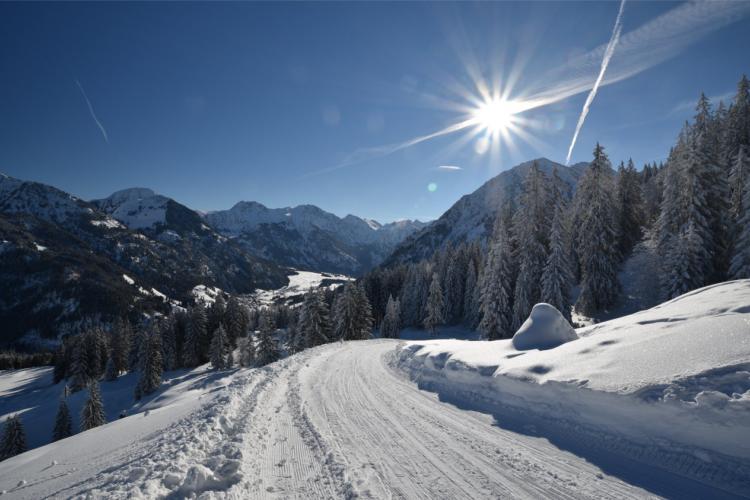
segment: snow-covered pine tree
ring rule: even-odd
[[[109,355],[105,369],[104,380],[109,381],[113,381],[117,379],[119,375],[115,365],[114,358],[112,354]]]
[[[228,349],[228,343],[226,333],[222,325],[220,323],[214,332],[210,347],[210,352],[209,357],[213,370],[219,370],[226,368],[226,357]]]
[[[463,324],[474,330],[478,325],[480,316],[480,301],[481,297],[480,288],[478,285],[478,276],[476,264],[472,258],[467,263],[467,269],[466,280],[464,288]]]
[[[277,341],[274,335],[276,329],[273,317],[269,308],[261,310],[259,321],[258,343],[256,351],[256,360],[259,366],[263,366],[274,362],[280,359],[280,353]]]
[[[163,366],[161,336],[157,330],[149,332],[144,338],[145,352],[134,397],[138,399],[143,395],[151,394],[159,388],[162,382]]]
[[[142,356],[146,333],[142,325],[139,325],[136,330],[132,338],[131,344],[128,357],[128,371],[132,373],[139,371],[143,360]]]
[[[429,291],[426,309],[426,316],[424,322],[424,327],[429,331],[431,335],[435,335],[436,327],[445,323],[445,308],[442,289],[440,283],[440,279],[438,273],[433,273]]]
[[[357,315],[355,319],[355,339],[360,340],[365,340],[371,338],[374,320],[372,314],[372,309],[362,284],[355,284],[353,292],[353,296]]]
[[[400,305],[398,299],[394,299],[390,294],[386,306],[386,312],[381,325],[381,337],[386,338],[398,338],[401,330],[400,319],[401,314],[400,309]]]
[[[25,432],[21,421],[19,415],[12,415],[6,419],[3,429],[2,439],[0,441],[0,461],[17,455],[26,451],[27,449]]]
[[[444,281],[445,310],[446,322],[449,324],[458,324],[462,319],[463,315],[464,295],[467,267],[467,255],[465,245],[462,245],[453,252],[452,257],[447,264],[445,280]]]
[[[525,179],[519,207],[514,217],[513,224],[513,233],[518,250],[517,254],[518,272],[514,293],[513,308],[513,330],[517,330],[527,318],[532,308],[539,300],[541,293],[541,277],[547,258],[550,215],[551,208],[549,184],[544,174],[540,171],[535,161]]]
[[[238,339],[244,336],[248,328],[248,315],[245,307],[241,304],[237,298],[233,296],[228,302],[226,312],[226,329],[229,342],[232,347],[237,347],[237,339]]]
[[[121,373],[128,370],[128,359],[133,334],[131,324],[127,319],[119,318],[115,321],[113,327],[112,356],[117,372]]]
[[[750,178],[750,147],[743,144],[738,147],[738,151],[733,160],[730,174],[731,192],[731,204],[730,213],[732,218],[735,222],[734,226],[738,229],[742,228],[739,221],[744,213],[744,200],[746,187]]]
[[[356,318],[358,313],[354,295],[354,283],[347,283],[340,291],[334,300],[332,311],[333,338],[337,340],[353,340],[356,336]]]
[[[221,291],[216,297],[213,304],[209,308],[207,312],[207,320],[208,318],[207,327],[211,337],[209,341],[213,339],[213,334],[220,325],[224,325],[227,305],[226,301]]]
[[[203,345],[203,339],[208,335],[206,330],[207,324],[206,311],[201,302],[194,306],[190,312],[190,320],[187,329],[185,341],[183,347],[183,363],[185,367],[191,368],[199,365],[204,357],[201,350]]]
[[[56,416],[52,440],[56,441],[63,439],[72,435],[72,418],[66,401],[66,397],[62,396],[60,399],[58,410]]]
[[[87,350],[82,338],[80,335],[71,340],[72,356],[70,370],[71,377],[70,388],[74,393],[86,387],[89,381],[88,370]]]
[[[626,167],[622,162],[618,170],[617,187],[616,191],[617,199],[618,226],[620,231],[619,249],[621,257],[625,257],[629,255],[633,248],[640,240],[642,235],[644,219],[640,177],[631,158]]]
[[[161,336],[163,366],[164,370],[169,371],[173,370],[178,366],[176,338],[176,317],[172,315],[167,318],[159,322],[156,332]]]
[[[512,336],[513,332],[512,327],[513,255],[507,217],[500,216],[497,217],[492,239],[489,244],[489,251],[485,261],[479,284],[480,292],[480,304],[481,320],[478,327],[484,338],[491,340],[496,340]]]
[[[321,292],[317,292],[311,289],[306,295],[300,311],[300,315],[298,325],[299,331],[300,345],[304,345],[305,348],[320,345],[331,341],[328,307]]]
[[[83,407],[81,415],[81,423],[80,427],[83,432],[106,423],[106,417],[104,412],[104,408],[101,396],[99,384],[97,381],[91,381],[88,386],[89,397]]]
[[[549,244],[550,250],[541,278],[542,289],[541,294],[541,301],[554,306],[570,323],[571,319],[571,304],[569,296],[569,291],[573,284],[573,280],[568,259],[568,253],[566,245],[566,215],[561,204],[557,204],[553,218]]]
[[[616,298],[619,291],[619,283],[617,277],[619,254],[617,247],[618,233],[616,222],[616,211],[610,169],[610,162],[602,146],[598,142],[593,152],[594,157],[579,183],[575,198],[576,219],[580,225],[578,229],[577,252],[581,273],[581,291],[575,308],[585,315],[590,315],[612,304]]]
[[[733,258],[731,263],[730,274],[733,279],[750,278],[750,175],[745,180],[744,197],[742,204],[742,212],[739,217],[737,226],[740,228],[734,246]]]

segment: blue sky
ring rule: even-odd
[[[240,200],[255,200],[272,207],[311,203],[342,216],[349,213],[385,221],[403,218],[434,218],[498,172],[539,155],[563,162],[588,90],[561,98],[563,83],[595,81],[601,58],[596,51],[610,40],[619,4],[606,2],[440,4],[420,3],[0,4],[0,171],[13,176],[50,183],[88,200],[131,186],[147,186],[201,211],[228,208]],[[596,141],[603,142],[614,163],[632,156],[637,163],[664,159],[700,90],[717,97],[732,92],[742,72],[750,72],[750,17],[745,9],[709,26],[671,14],[680,4],[633,2],[625,5],[620,46],[616,46],[608,72],[623,79],[599,88],[573,152],[572,162],[587,160]],[[535,137],[529,144],[513,133],[496,153],[477,154],[476,136],[462,143],[466,129],[392,152],[392,146],[442,129],[464,119],[453,103],[465,103],[480,78],[504,90],[513,76],[512,98],[555,94],[554,102],[521,113],[521,134]],[[664,19],[644,36],[626,36],[655,19]],[[666,26],[682,31],[666,40],[658,38]],[[458,166],[462,169],[438,169],[442,165]]]

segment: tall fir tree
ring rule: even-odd
[[[499,215],[496,220],[495,228],[479,283],[481,320],[478,327],[484,338],[491,340],[496,340],[509,337],[513,335],[512,324],[513,260],[513,252],[511,244],[511,235],[508,227],[510,218]]]
[[[593,155],[593,160],[589,165],[580,181],[576,192],[574,206],[577,213],[576,219],[579,225],[577,235],[577,252],[581,274],[581,290],[575,309],[588,316],[613,304],[619,292],[619,283],[617,277],[619,254],[617,247],[618,239],[618,230],[616,224],[616,212],[609,160],[602,146],[597,143]]]
[[[431,335],[435,335],[436,331],[436,327],[445,324],[445,308],[443,294],[438,273],[437,272],[432,274],[432,280],[430,286],[426,309],[426,316],[424,322],[424,327],[429,331]]]
[[[2,437],[0,440],[0,460],[4,460],[24,452],[27,450],[26,437],[22,423],[18,415],[12,415],[6,419],[3,429]]]
[[[298,325],[299,335],[299,345],[305,348],[320,345],[331,341],[331,330],[329,320],[328,308],[322,293],[311,289],[305,296],[304,301],[301,307]]]
[[[88,398],[82,409],[81,418],[81,422],[80,429],[84,431],[100,426],[106,423],[106,418],[99,385],[98,381],[91,381],[88,386]]]
[[[280,359],[280,352],[278,344],[274,334],[276,330],[276,326],[269,307],[260,312],[259,322],[258,343],[256,353],[256,358],[258,365],[263,366],[272,363]]]
[[[226,333],[223,326],[220,323],[214,332],[210,347],[210,352],[209,357],[213,370],[220,370],[226,368],[226,361],[228,349],[228,342]]]
[[[161,336],[157,329],[144,336],[144,344],[145,350],[143,363],[139,375],[139,379],[136,387],[135,396],[139,400],[141,396],[150,394],[157,390],[162,384],[163,366]]]
[[[72,357],[70,369],[71,377],[70,388],[74,393],[86,387],[89,381],[88,370],[88,361],[87,357],[88,351],[81,335],[77,335],[71,342]]]
[[[226,329],[229,342],[231,346],[236,347],[237,345],[237,340],[245,335],[248,329],[248,315],[245,307],[241,304],[237,298],[233,296],[228,302],[226,312]]]
[[[194,306],[190,312],[190,316],[183,348],[183,363],[185,367],[191,368],[199,365],[203,358],[202,350],[203,348],[203,340],[207,335],[207,320],[205,308],[201,302]]]
[[[746,180],[744,192],[744,197],[742,205],[742,213],[739,215],[738,222],[739,231],[735,242],[733,255],[730,270],[730,274],[733,279],[745,279],[750,278],[750,175]]]
[[[619,252],[623,258],[628,256],[636,244],[641,240],[644,222],[641,181],[632,159],[629,159],[627,166],[621,163],[618,172],[616,193],[619,234]]]
[[[557,206],[553,219],[550,237],[550,251],[542,275],[541,282],[542,288],[541,301],[549,304],[558,309],[566,320],[571,321],[571,305],[569,294],[573,280],[568,259],[569,254],[566,245],[566,215],[562,206]]]
[[[398,299],[394,299],[392,295],[389,295],[386,307],[386,312],[381,325],[381,337],[386,338],[399,338],[401,327],[401,317],[400,304]]]
[[[132,328],[129,321],[123,318],[118,318],[113,325],[112,339],[112,355],[114,364],[118,374],[127,371],[129,367],[128,358],[133,335]]]
[[[72,419],[65,396],[60,398],[58,410],[56,416],[52,440],[57,441],[63,439],[72,435]]]
[[[547,257],[549,229],[550,196],[549,185],[545,175],[540,171],[535,161],[525,179],[519,207],[514,217],[513,226],[513,233],[518,250],[517,256],[518,268],[518,274],[515,285],[513,305],[513,329],[516,330],[527,318],[532,308],[539,300],[541,293],[541,278]]]
[[[114,381],[118,378],[119,374],[116,368],[114,357],[111,353],[108,358],[105,370],[104,380],[109,381]]]

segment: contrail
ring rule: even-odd
[[[81,92],[88,106],[89,111],[92,118],[100,130],[106,142],[108,143],[108,136],[107,132],[97,117],[95,113],[92,105],[80,82],[76,79],[75,81]]]
[[[601,83],[612,56],[619,40],[622,28],[622,17],[626,0],[621,0],[618,13],[610,40],[606,47],[602,61],[600,70],[594,85],[588,95],[581,112],[566,158],[566,165],[569,165],[573,149],[590,107]]]

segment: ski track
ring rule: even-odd
[[[585,459],[557,447],[543,438],[513,432],[494,425],[489,415],[461,409],[440,401],[434,393],[423,391],[387,363],[397,343],[390,341],[334,343],[312,349],[265,367],[238,373],[223,394],[153,437],[120,450],[116,459],[88,479],[55,491],[52,496],[63,498],[363,498],[393,499],[478,498],[548,498],[563,499],[654,498],[655,494],[607,474]]]

